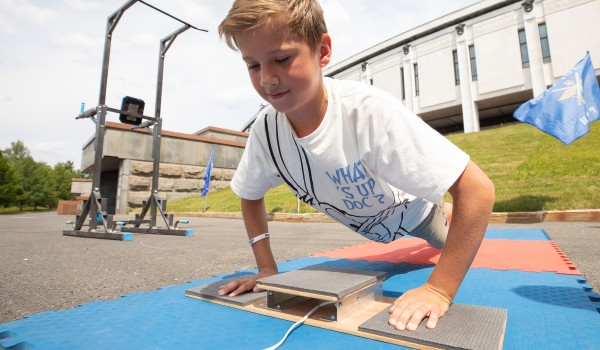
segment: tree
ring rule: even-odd
[[[8,206],[17,202],[17,196],[22,192],[22,188],[20,184],[19,180],[13,168],[6,158],[5,158],[0,151],[0,205],[4,206]]]
[[[0,205],[17,204],[21,211],[27,206],[33,206],[35,211],[40,205],[51,209],[55,207],[59,199],[71,200],[75,198],[71,191],[71,179],[84,177],[82,173],[74,168],[73,162],[69,161],[56,164],[53,168],[43,162],[35,162],[27,148],[22,141],[11,142],[11,146],[0,152],[1,159],[0,164]],[[9,183],[14,184],[9,187]]]
[[[53,208],[57,201],[57,194],[55,188],[55,182],[53,178],[52,168],[48,165],[42,162],[34,162],[35,165],[30,177],[26,182],[28,186],[28,190],[30,193],[30,202],[29,204],[34,206],[34,210],[37,210],[37,206],[44,206],[49,208]]]
[[[26,205],[30,205],[32,201],[31,180],[31,176],[33,172],[36,165],[35,161],[30,157],[26,157],[21,159],[14,164],[15,169],[23,190],[17,198],[17,203],[19,206],[21,212]]]
[[[22,141],[18,140],[11,143],[11,147],[4,149],[2,153],[9,161],[14,167],[15,162],[31,156],[29,149],[25,145]]]
[[[54,166],[53,171],[54,189],[59,200],[71,200],[75,198],[75,195],[71,191],[71,183],[73,178],[81,178],[82,176],[81,172],[74,170],[74,165],[72,161],[68,161],[64,163],[59,163]]]

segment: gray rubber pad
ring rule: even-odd
[[[500,349],[505,329],[505,324],[507,317],[507,310],[503,309],[473,305],[457,304],[452,304],[449,310],[438,322],[436,328],[427,330],[425,319],[415,331],[399,331],[388,324],[389,315],[389,308],[376,315],[359,326],[360,331],[423,345],[445,349],[475,349],[479,350],[492,349]]]
[[[253,304],[265,299],[266,297],[266,292],[261,292],[257,293],[249,292],[233,297],[225,296],[219,296],[218,293],[219,287],[239,278],[230,278],[217,281],[213,283],[188,289],[186,291],[186,295],[200,297],[205,299],[218,300],[227,303],[240,306],[245,306]]]
[[[336,268],[321,266],[313,266],[280,274],[264,278],[257,281],[260,286],[264,286],[265,290],[269,286],[282,288],[286,289],[336,297],[339,299],[363,287],[385,279],[387,273],[383,272],[357,270]]]

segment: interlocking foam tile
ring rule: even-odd
[[[550,271],[565,274],[581,275],[581,273],[553,241],[522,240],[484,239],[471,267],[476,268],[481,267],[502,270],[518,270],[535,272]],[[436,264],[442,251],[429,246],[423,239],[413,238],[404,238],[387,244],[372,242],[316,254],[314,256],[321,256],[335,258],[357,259],[371,261],[382,261],[394,263],[403,262],[415,264]]]
[[[508,309],[507,328],[504,341],[504,349],[600,349],[600,299],[597,294],[588,292],[590,287],[581,276],[541,272],[506,271],[478,268],[470,269],[454,301],[458,303],[487,306]],[[326,266],[384,271],[388,272],[388,277],[383,283],[384,295],[397,298],[404,292],[422,285],[426,282],[434,267],[430,265],[395,264],[383,262],[371,262],[356,260],[337,259],[318,263]]]
[[[218,278],[195,281],[182,286],[173,286],[150,292],[138,293],[114,300],[89,303],[74,309],[57,312],[47,312],[33,315],[27,318],[0,326],[37,349],[185,349],[262,349],[276,344],[291,326],[293,322],[268,317],[188,297],[183,293],[190,287],[216,282]],[[304,325],[295,330],[285,343],[283,349],[327,348],[332,349],[398,349],[393,345]]]
[[[550,241],[551,239],[546,232],[542,229],[516,229],[494,228],[487,229],[485,234],[484,239],[496,239],[519,240],[533,240]],[[407,235],[404,237],[411,238],[417,238],[413,236]]]
[[[184,285],[167,287],[155,291],[130,294],[116,300],[88,303],[73,309],[35,314],[24,319],[0,325],[0,347],[48,349],[213,349],[221,348],[260,349],[277,343],[293,323],[263,316],[185,296],[185,290],[227,278],[240,276],[257,271],[245,271],[227,275],[194,281]],[[494,307],[508,309],[508,318],[503,349],[600,349],[600,296],[590,292],[591,288],[581,276],[542,272],[504,271],[473,267],[468,273],[455,299],[456,303]],[[384,295],[395,298],[408,290],[423,284],[432,272],[434,265],[421,265],[375,261],[336,259],[324,257],[307,257],[277,264],[281,272],[293,270],[313,265],[387,272],[388,277],[383,283]],[[281,349],[399,349],[394,345],[304,325],[293,331]]]
[[[497,239],[520,240],[538,240],[547,241],[551,240],[547,233],[542,229],[497,229],[493,228],[491,229],[487,229],[484,239]]]
[[[385,309],[360,325],[359,330],[373,334],[386,336],[392,338],[432,347],[448,349],[457,349],[498,350],[502,343],[507,315],[507,310],[503,309],[453,303],[446,314],[438,322],[434,329],[427,329],[424,321],[413,331],[399,331],[389,325],[389,308]]]

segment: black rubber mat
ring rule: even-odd
[[[250,305],[266,298],[266,292],[255,293],[251,292],[245,293],[234,297],[224,296],[219,296],[218,293],[219,287],[228,283],[237,278],[230,278],[217,281],[213,283],[188,289],[184,292],[189,296],[195,296],[207,299],[216,300],[235,305],[244,306]]]
[[[336,268],[321,266],[313,266],[264,278],[256,282],[267,290],[269,286],[305,292],[341,298],[361,288],[382,280],[386,277],[386,272],[368,271]]]
[[[389,315],[389,308],[376,315],[359,326],[359,330],[368,333],[380,335],[413,343],[444,349],[475,349],[479,350],[494,349],[501,349],[507,317],[507,309],[461,304],[452,304],[449,310],[438,322],[436,328],[432,329],[426,328],[426,320],[422,321],[416,331],[399,331],[388,324]]]

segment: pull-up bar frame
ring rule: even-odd
[[[155,231],[150,233],[162,233],[182,235],[190,235],[190,230],[179,230],[168,221],[158,196],[158,175],[160,160],[160,137],[162,125],[160,114],[165,53],[177,36],[190,28],[205,32],[208,31],[196,27],[142,0],[129,0],[111,15],[107,19],[99,97],[98,106],[81,113],[76,119],[89,118],[96,124],[95,149],[92,189],[89,199],[85,202],[79,215],[77,215],[72,230],[63,230],[63,235],[93,238],[124,240],[131,240],[131,232],[125,232],[116,230],[118,223],[113,221],[112,216],[106,214],[106,199],[101,197],[100,190],[105,129],[107,112],[115,112],[147,120],[150,125],[154,124],[153,137],[153,171],[152,192],[149,200],[144,207],[144,216],[147,209],[147,203],[150,202],[151,212],[150,229]],[[112,39],[112,34],[125,11],[126,11],[137,2],[141,3],[184,24],[184,26],[165,38],[161,40],[159,55],[159,67],[156,96],[155,117],[151,117],[106,107],[106,98],[109,64]],[[167,225],[167,232],[156,232],[156,219],[157,209],[161,210],[161,215]],[[141,219],[135,220],[135,228],[139,227],[143,220],[143,214]],[[82,230],[86,220],[89,220],[89,230]],[[97,231],[101,222],[105,231]]]

